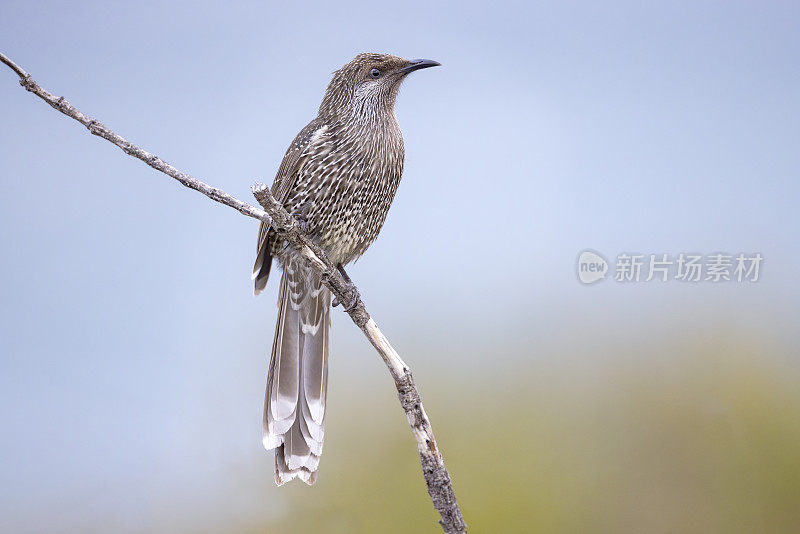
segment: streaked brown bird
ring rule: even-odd
[[[271,190],[276,199],[300,221],[306,231],[323,249],[335,264],[343,266],[361,256],[376,238],[384,222],[402,175],[404,156],[403,138],[394,113],[395,100],[401,83],[410,72],[440,64],[426,59],[409,60],[386,54],[362,53],[334,73],[315,119],[300,131],[286,152]],[[315,483],[323,444],[326,410],[331,296],[318,277],[288,252],[286,243],[278,239],[274,231],[262,223],[259,233],[256,259],[253,271],[256,295],[265,288],[274,256],[283,268],[279,291],[278,316],[268,373],[263,420],[263,443],[266,449],[275,449],[275,482],[281,485],[297,477],[309,484]]]

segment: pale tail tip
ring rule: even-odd
[[[275,435],[265,434],[262,438],[262,444],[266,450],[270,450],[274,449],[283,443],[283,435]]]
[[[308,485],[314,485],[317,478],[317,471],[310,471],[304,468],[300,468],[300,469],[288,471],[280,472],[276,470],[274,478],[276,486],[281,486],[294,479],[299,478]]]

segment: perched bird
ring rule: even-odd
[[[394,113],[394,105],[400,85],[410,72],[440,64],[426,59],[409,60],[386,54],[362,53],[335,72],[322,101],[316,118],[300,131],[286,152],[271,190],[276,199],[299,220],[306,232],[322,247],[334,264],[343,266],[361,256],[376,238],[384,222],[402,175],[404,156],[403,138]],[[265,288],[274,256],[283,269],[279,291],[278,316],[268,373],[263,420],[263,443],[266,449],[275,449],[275,482],[281,485],[297,477],[309,484],[315,483],[323,442],[326,410],[331,294],[318,277],[290,253],[274,231],[262,223],[259,233],[253,276],[256,296]]]

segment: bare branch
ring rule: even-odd
[[[56,97],[38,85],[28,73],[0,52],[0,61],[8,66],[19,76],[21,85],[57,110],[81,123],[93,134],[108,140],[129,155],[141,160],[151,167],[175,179],[185,186],[200,192],[215,201],[231,207],[244,214],[272,225],[282,238],[289,242],[296,251],[321,278],[339,302],[347,304],[346,311],[377,351],[385,363],[395,383],[401,405],[406,415],[417,444],[424,476],[433,505],[441,515],[440,523],[446,534],[465,533],[466,528],[442,454],[436,443],[431,424],[426,414],[409,368],[390,344],[368,312],[355,286],[347,281],[319,246],[301,231],[299,224],[272,195],[266,186],[257,184],[252,188],[254,196],[264,209],[260,209],[239,200],[226,193],[176,169],[158,157],[138,147],[115,133],[98,121],[83,114],[62,97]]]

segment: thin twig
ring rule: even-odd
[[[441,515],[440,523],[446,533],[466,533],[466,527],[452,487],[451,480],[409,368],[390,344],[367,311],[355,286],[347,282],[322,249],[302,231],[298,223],[272,195],[267,187],[259,184],[252,187],[253,194],[264,210],[255,207],[176,169],[158,157],[138,147],[115,133],[98,121],[83,114],[62,97],[56,97],[38,85],[28,73],[0,52],[0,61],[8,66],[19,76],[21,85],[57,110],[81,123],[93,134],[103,138],[117,146],[127,154],[141,160],[151,167],[175,179],[185,186],[200,192],[215,201],[230,206],[243,214],[270,224],[320,276],[339,302],[348,303],[347,312],[377,351],[387,366],[396,386],[399,399],[417,443],[424,477],[434,506]]]

